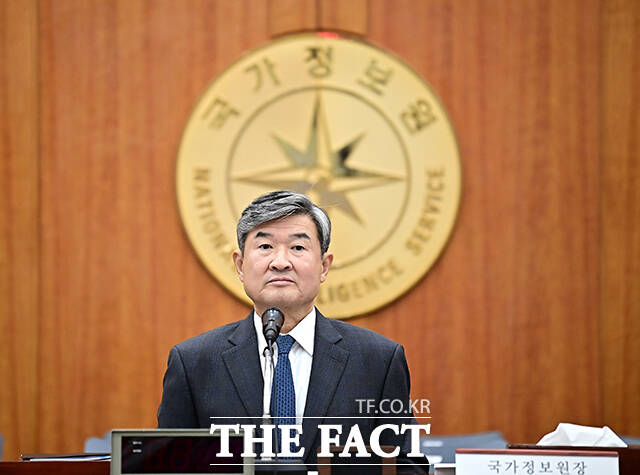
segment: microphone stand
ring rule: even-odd
[[[264,351],[265,360],[265,373],[263,393],[263,411],[262,422],[263,426],[272,424],[272,420],[270,412],[271,400],[274,400],[273,412],[277,415],[276,403],[274,397],[274,386],[275,364],[273,346],[273,342],[268,339],[267,345]],[[255,472],[265,475],[271,474],[278,475],[278,466],[270,463],[274,460],[269,456],[256,460]],[[279,442],[276,428],[275,455],[275,462],[278,462]],[[267,392],[266,387],[272,388],[272,390]],[[277,417],[274,422],[277,424]],[[265,433],[263,428],[263,438]],[[266,394],[269,393],[269,398]],[[259,463],[264,461],[264,464]]]
[[[273,412],[277,414],[276,403],[273,393],[274,384],[275,364],[273,348],[273,343],[269,341],[264,351],[265,359],[265,388],[268,387],[272,388],[272,391],[269,391],[269,397],[267,397],[267,391],[263,390],[263,412],[262,421],[263,425],[270,425],[272,421],[270,412],[271,400],[273,400]],[[275,448],[276,460],[278,455],[279,450],[277,436],[276,439],[276,444]],[[262,460],[272,460],[268,457]],[[277,417],[275,421],[277,425]]]

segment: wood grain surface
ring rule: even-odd
[[[448,247],[433,270],[404,299],[374,315],[356,321],[404,342],[412,371],[413,396],[431,398],[433,433],[473,432],[499,428],[510,442],[535,441],[562,420],[594,425],[600,423],[602,405],[599,392],[598,303],[599,144],[598,137],[598,2],[547,2],[393,2],[370,2],[370,38],[402,55],[430,82],[448,108],[458,133],[463,165],[463,192],[458,222]]]
[[[274,37],[283,34],[300,31],[317,29],[318,25],[317,0],[268,0],[268,8],[266,12],[266,16],[268,23],[268,29],[270,36]]]
[[[179,341],[246,314],[248,310],[213,281],[195,257],[181,227],[176,204],[174,181],[175,157],[182,129],[197,96],[211,78],[248,48],[267,39],[264,2],[86,2],[45,2],[41,3],[42,159],[42,303],[41,380],[39,450],[76,450],[87,435],[100,435],[113,427],[153,427],[169,348]]]
[[[321,27],[352,30],[401,57],[429,82],[443,102],[456,129],[463,163],[463,191],[457,224],[446,250],[431,271],[405,296],[375,313],[349,321],[382,333],[404,345],[412,374],[412,397],[431,399],[433,434],[501,430],[509,442],[534,443],[560,421],[612,427],[616,432],[640,435],[640,288],[640,192],[638,107],[640,11],[634,0],[545,1],[269,0],[111,1],[4,1],[0,7],[2,75],[0,82],[2,137],[0,209],[0,431],[5,437],[5,459],[16,459],[20,452],[80,451],[85,439],[113,428],[154,426],[169,349],[181,340],[245,316],[249,309],[223,289],[200,264],[183,231],[177,209],[174,180],[177,147],[190,110],[211,79],[246,51],[281,33]]]
[[[15,458],[19,448],[35,447],[38,430],[38,421],[36,409],[39,392],[39,299],[40,257],[39,252],[40,230],[39,201],[39,119],[37,85],[38,81],[38,24],[37,5],[35,1],[7,0],[0,3],[0,323],[0,433],[5,439],[5,457]]]
[[[615,427],[623,433],[640,435],[640,116],[640,3],[615,0],[603,3],[604,29],[602,81],[603,85],[602,110],[602,169],[601,232],[602,236],[601,257],[601,326],[604,421],[615,421]]]
[[[323,0],[316,2],[317,6],[317,28],[339,30],[364,36],[368,33],[368,0]]]

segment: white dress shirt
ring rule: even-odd
[[[289,355],[295,392],[296,414],[296,424],[302,424],[311,371],[314,346],[316,312],[315,308],[307,315],[288,333],[295,341],[290,351]],[[269,412],[269,403],[271,396],[271,387],[266,380],[266,371],[267,359],[265,355],[267,344],[262,331],[262,319],[254,312],[254,324],[256,331],[258,343],[258,351],[260,359],[263,379],[265,381],[263,399],[265,414]],[[277,344],[274,344],[274,359],[277,366]]]

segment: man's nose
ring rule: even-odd
[[[291,268],[291,264],[288,253],[286,249],[280,249],[276,251],[276,252],[270,265],[271,269],[279,271],[289,270]]]

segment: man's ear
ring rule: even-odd
[[[327,252],[323,255],[322,260],[322,268],[321,277],[320,281],[323,282],[326,280],[328,273],[333,261],[334,255],[331,253]]]
[[[237,250],[234,250],[232,256],[239,278],[241,282],[244,282],[243,278],[243,257],[241,252],[239,249],[235,249]]]

